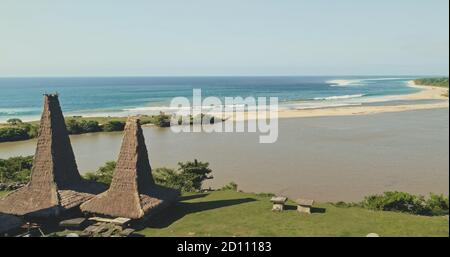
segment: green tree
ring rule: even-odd
[[[25,123],[19,126],[24,129],[30,138],[34,138],[38,136],[38,132],[39,128],[37,125],[34,125],[29,123]]]
[[[449,198],[444,196],[443,194],[439,195],[431,193],[429,198],[426,203],[430,210],[433,215],[448,215],[449,213]]]
[[[171,169],[167,168],[158,168],[153,171],[153,176],[156,183],[165,186],[173,188],[185,192],[193,192],[201,190],[203,181],[210,179],[213,179],[213,177],[209,175],[212,171],[209,167],[209,163],[205,163],[199,162],[196,160],[193,162],[178,163],[179,167],[178,170]]]
[[[66,121],[66,126],[69,134],[80,134],[82,133],[82,129],[80,125],[77,120],[73,119],[71,119]]]
[[[103,125],[103,131],[108,132],[119,131],[123,131],[125,126],[125,122],[119,121],[109,121]]]
[[[160,115],[157,115],[155,118],[155,125],[159,126],[160,127],[170,127],[171,119],[170,121],[171,117],[170,116],[163,113],[160,113]]]
[[[7,122],[8,124],[13,125],[19,125],[23,123],[21,119],[15,118],[10,118],[12,119],[8,119]]]
[[[83,120],[79,122],[79,125],[83,133],[88,133],[97,132],[101,131],[101,128],[98,122],[90,120],[90,121]]]
[[[168,187],[180,190],[180,192],[183,188],[184,182],[182,177],[178,174],[176,170],[168,168],[157,168],[152,171],[152,174],[156,184],[162,185]]]
[[[416,196],[408,193],[402,192],[386,192],[382,195],[374,195],[366,197],[362,203],[361,202],[362,207],[373,210],[388,211],[404,212],[414,214],[422,215],[426,215],[430,214],[430,209],[427,205],[423,196]]]
[[[0,128],[0,142],[17,141],[29,139],[29,136],[27,132],[24,128],[16,127],[6,127],[4,128]]]
[[[180,175],[185,183],[183,187],[183,191],[191,192],[194,191],[201,190],[202,184],[205,180],[213,179],[213,177],[209,174],[213,171],[209,167],[209,163],[205,162],[205,163],[194,160],[194,162],[189,161],[184,163],[178,162]]]
[[[33,160],[33,156],[22,157],[20,156],[18,157],[13,157],[6,159],[0,159],[0,182],[5,183],[17,182],[24,183],[28,182],[30,177]]]

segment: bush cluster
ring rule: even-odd
[[[201,190],[202,184],[205,180],[212,179],[213,177],[209,175],[212,171],[209,167],[209,163],[204,163],[196,160],[192,162],[178,163],[179,168],[176,170],[168,168],[158,168],[152,171],[154,179],[157,184],[176,189],[185,192],[195,192]],[[89,172],[84,175],[86,179],[107,184],[111,183],[115,167],[117,163],[111,160],[94,172]]]
[[[0,128],[0,142],[17,141],[30,139],[36,137],[38,133],[38,126],[31,124],[27,123],[23,123],[20,119],[10,119],[6,122],[10,125],[7,127]]]
[[[109,121],[102,125],[102,131],[106,132],[123,131],[125,127],[126,123],[122,121]]]
[[[92,120],[88,120],[68,119],[66,123],[67,130],[69,134],[80,134],[98,132],[103,132],[123,131],[125,126],[125,122],[115,120],[109,121],[102,125],[97,121]],[[38,131],[39,127],[37,124],[29,123],[24,123],[19,119],[10,119],[7,126],[0,128],[0,142],[5,142],[18,141],[30,139],[38,137]]]
[[[33,156],[29,156],[23,157],[12,157],[8,159],[0,159],[0,183],[26,183],[29,181],[30,177],[33,160]]]
[[[416,79],[414,82],[419,85],[422,85],[435,86],[448,88],[449,86],[449,78],[447,77],[440,77],[438,78],[428,78]]]
[[[337,207],[345,208],[358,206],[367,209],[379,211],[389,211],[400,212],[418,215],[436,216],[441,215],[449,215],[449,198],[443,195],[439,195],[431,193],[428,199],[420,195],[415,195],[404,192],[396,192],[385,192],[382,194],[372,195],[365,197],[363,201],[358,203],[350,203],[340,202],[333,204]]]
[[[66,121],[66,126],[69,134],[79,134],[97,132],[102,131],[102,129],[97,121],[93,121],[81,120],[80,121],[73,119],[71,119]]]
[[[213,177],[209,175],[212,171],[209,167],[209,163],[205,163],[194,160],[193,162],[189,161],[184,163],[179,161],[178,166],[178,170],[171,169],[167,168],[159,168],[154,170],[153,175],[156,183],[162,185],[173,188],[179,190],[183,192],[195,192],[201,190],[202,184],[205,180],[213,179]]]

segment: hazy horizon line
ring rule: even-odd
[[[198,77],[368,77],[372,76],[377,77],[449,77],[449,74],[382,74],[352,74],[354,75],[346,74],[330,74],[326,75],[322,74],[302,75],[294,74],[270,74],[266,75],[262,74],[246,74],[242,75],[234,74],[214,74],[212,75],[206,74],[186,75],[178,74],[173,75],[165,74],[159,75],[8,75],[4,76],[0,75],[0,79],[9,78],[135,78],[139,77],[146,78],[164,78],[177,77],[181,78]]]

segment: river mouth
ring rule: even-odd
[[[293,198],[308,198],[320,201],[359,201],[366,195],[391,190],[404,191],[426,195],[430,192],[449,194],[449,109],[432,109],[372,115],[279,119],[279,140],[273,144],[259,144],[258,133],[174,133],[169,129],[150,127],[143,127],[152,167],[156,168],[165,166],[175,168],[178,162],[196,159],[210,163],[215,178],[205,186],[219,187],[232,181],[236,182],[241,190],[256,192],[269,192],[286,195]],[[122,132],[76,135],[71,137],[79,169],[82,173],[95,170],[107,161],[116,159],[119,153],[122,137]],[[36,140],[5,143],[0,143],[0,158],[34,154]]]

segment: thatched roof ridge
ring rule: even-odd
[[[139,219],[147,215],[160,209],[177,198],[179,193],[175,190],[159,186],[155,184],[151,173],[151,168],[148,157],[148,154],[141,126],[138,118],[129,118],[126,124],[121,148],[113,178],[110,188],[105,192],[93,198],[80,206],[82,211],[103,216],[116,217],[124,217],[134,219]]]
[[[53,94],[51,95],[44,95],[44,106],[40,124],[36,150],[33,162],[30,181],[26,186],[15,191],[0,199],[0,213],[5,213],[17,215],[46,216],[57,216],[62,211],[78,206],[83,202],[91,198],[98,193],[104,191],[104,186],[83,180],[78,171],[74,155],[57,95]]]

